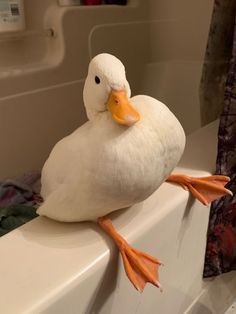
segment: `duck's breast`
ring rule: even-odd
[[[180,124],[176,118],[164,104],[148,96],[137,96],[130,99],[134,106],[139,112],[141,116],[141,120],[132,127],[117,126],[112,120],[109,134],[105,133],[105,129],[100,128],[101,132],[98,137],[104,139],[103,143],[98,144],[97,151],[97,160],[94,179],[96,183],[111,201],[117,208],[128,206],[145,199],[156,190],[171,172],[178,162],[183,152],[185,143],[185,134]]]
[[[142,119],[132,127],[125,127],[117,124],[111,119],[109,111],[96,121],[88,124],[57,144],[45,166],[43,178],[47,193],[46,201],[39,212],[52,218],[64,221],[76,221],[91,220],[118,209],[130,206],[145,199],[156,190],[167,177],[179,161],[183,151],[185,142],[185,135],[179,122],[166,106],[151,97],[143,96],[136,96],[131,99],[134,106],[139,112]]]

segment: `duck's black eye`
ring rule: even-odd
[[[97,76],[95,76],[95,80],[96,84],[100,84],[100,78]]]

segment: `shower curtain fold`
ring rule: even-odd
[[[213,203],[211,208],[207,239],[206,253],[205,258],[204,277],[209,277],[221,274],[232,270],[236,270],[236,25],[235,23],[233,42],[232,57],[230,63],[224,94],[224,107],[220,119],[220,123],[218,137],[218,151],[216,169],[216,173],[230,176],[231,182],[226,186],[234,193],[233,197],[229,196],[225,197],[220,200]]]

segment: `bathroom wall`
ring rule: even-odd
[[[213,4],[213,0],[183,0],[179,1],[171,0],[160,1],[152,0],[145,1],[137,0],[130,0],[127,6],[74,7],[64,8],[58,6],[56,0],[25,0],[27,30],[19,35],[0,34],[0,132],[1,152],[0,177],[15,176],[31,170],[40,169],[54,144],[61,138],[86,121],[82,98],[82,91],[88,63],[91,57],[98,53],[106,51],[114,54],[121,58],[126,67],[133,94],[142,93],[151,95],[166,103],[179,118],[188,134],[201,126],[199,95],[199,86]]]

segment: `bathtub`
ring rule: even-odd
[[[196,313],[207,314],[212,313],[221,314],[233,301],[235,293],[236,279],[235,273],[231,273],[212,280],[203,280],[202,277],[209,211],[209,207],[205,207],[191,197],[188,193],[179,187],[165,182],[155,193],[144,202],[136,205],[131,208],[111,215],[114,224],[118,230],[132,245],[149,253],[159,258],[164,264],[160,269],[160,280],[163,286],[163,292],[148,284],[142,295],[136,291],[126,277],[120,257],[110,239],[94,223],[58,223],[45,218],[39,217],[19,228],[2,237],[0,241],[1,262],[0,279],[0,285],[1,313],[7,314],[26,313],[31,314],[42,313],[46,314],[87,313],[113,314],[118,313],[141,314],[166,313],[185,314]],[[204,176],[214,171],[218,121],[207,126],[188,136],[186,149],[183,157],[176,171],[198,176]]]

